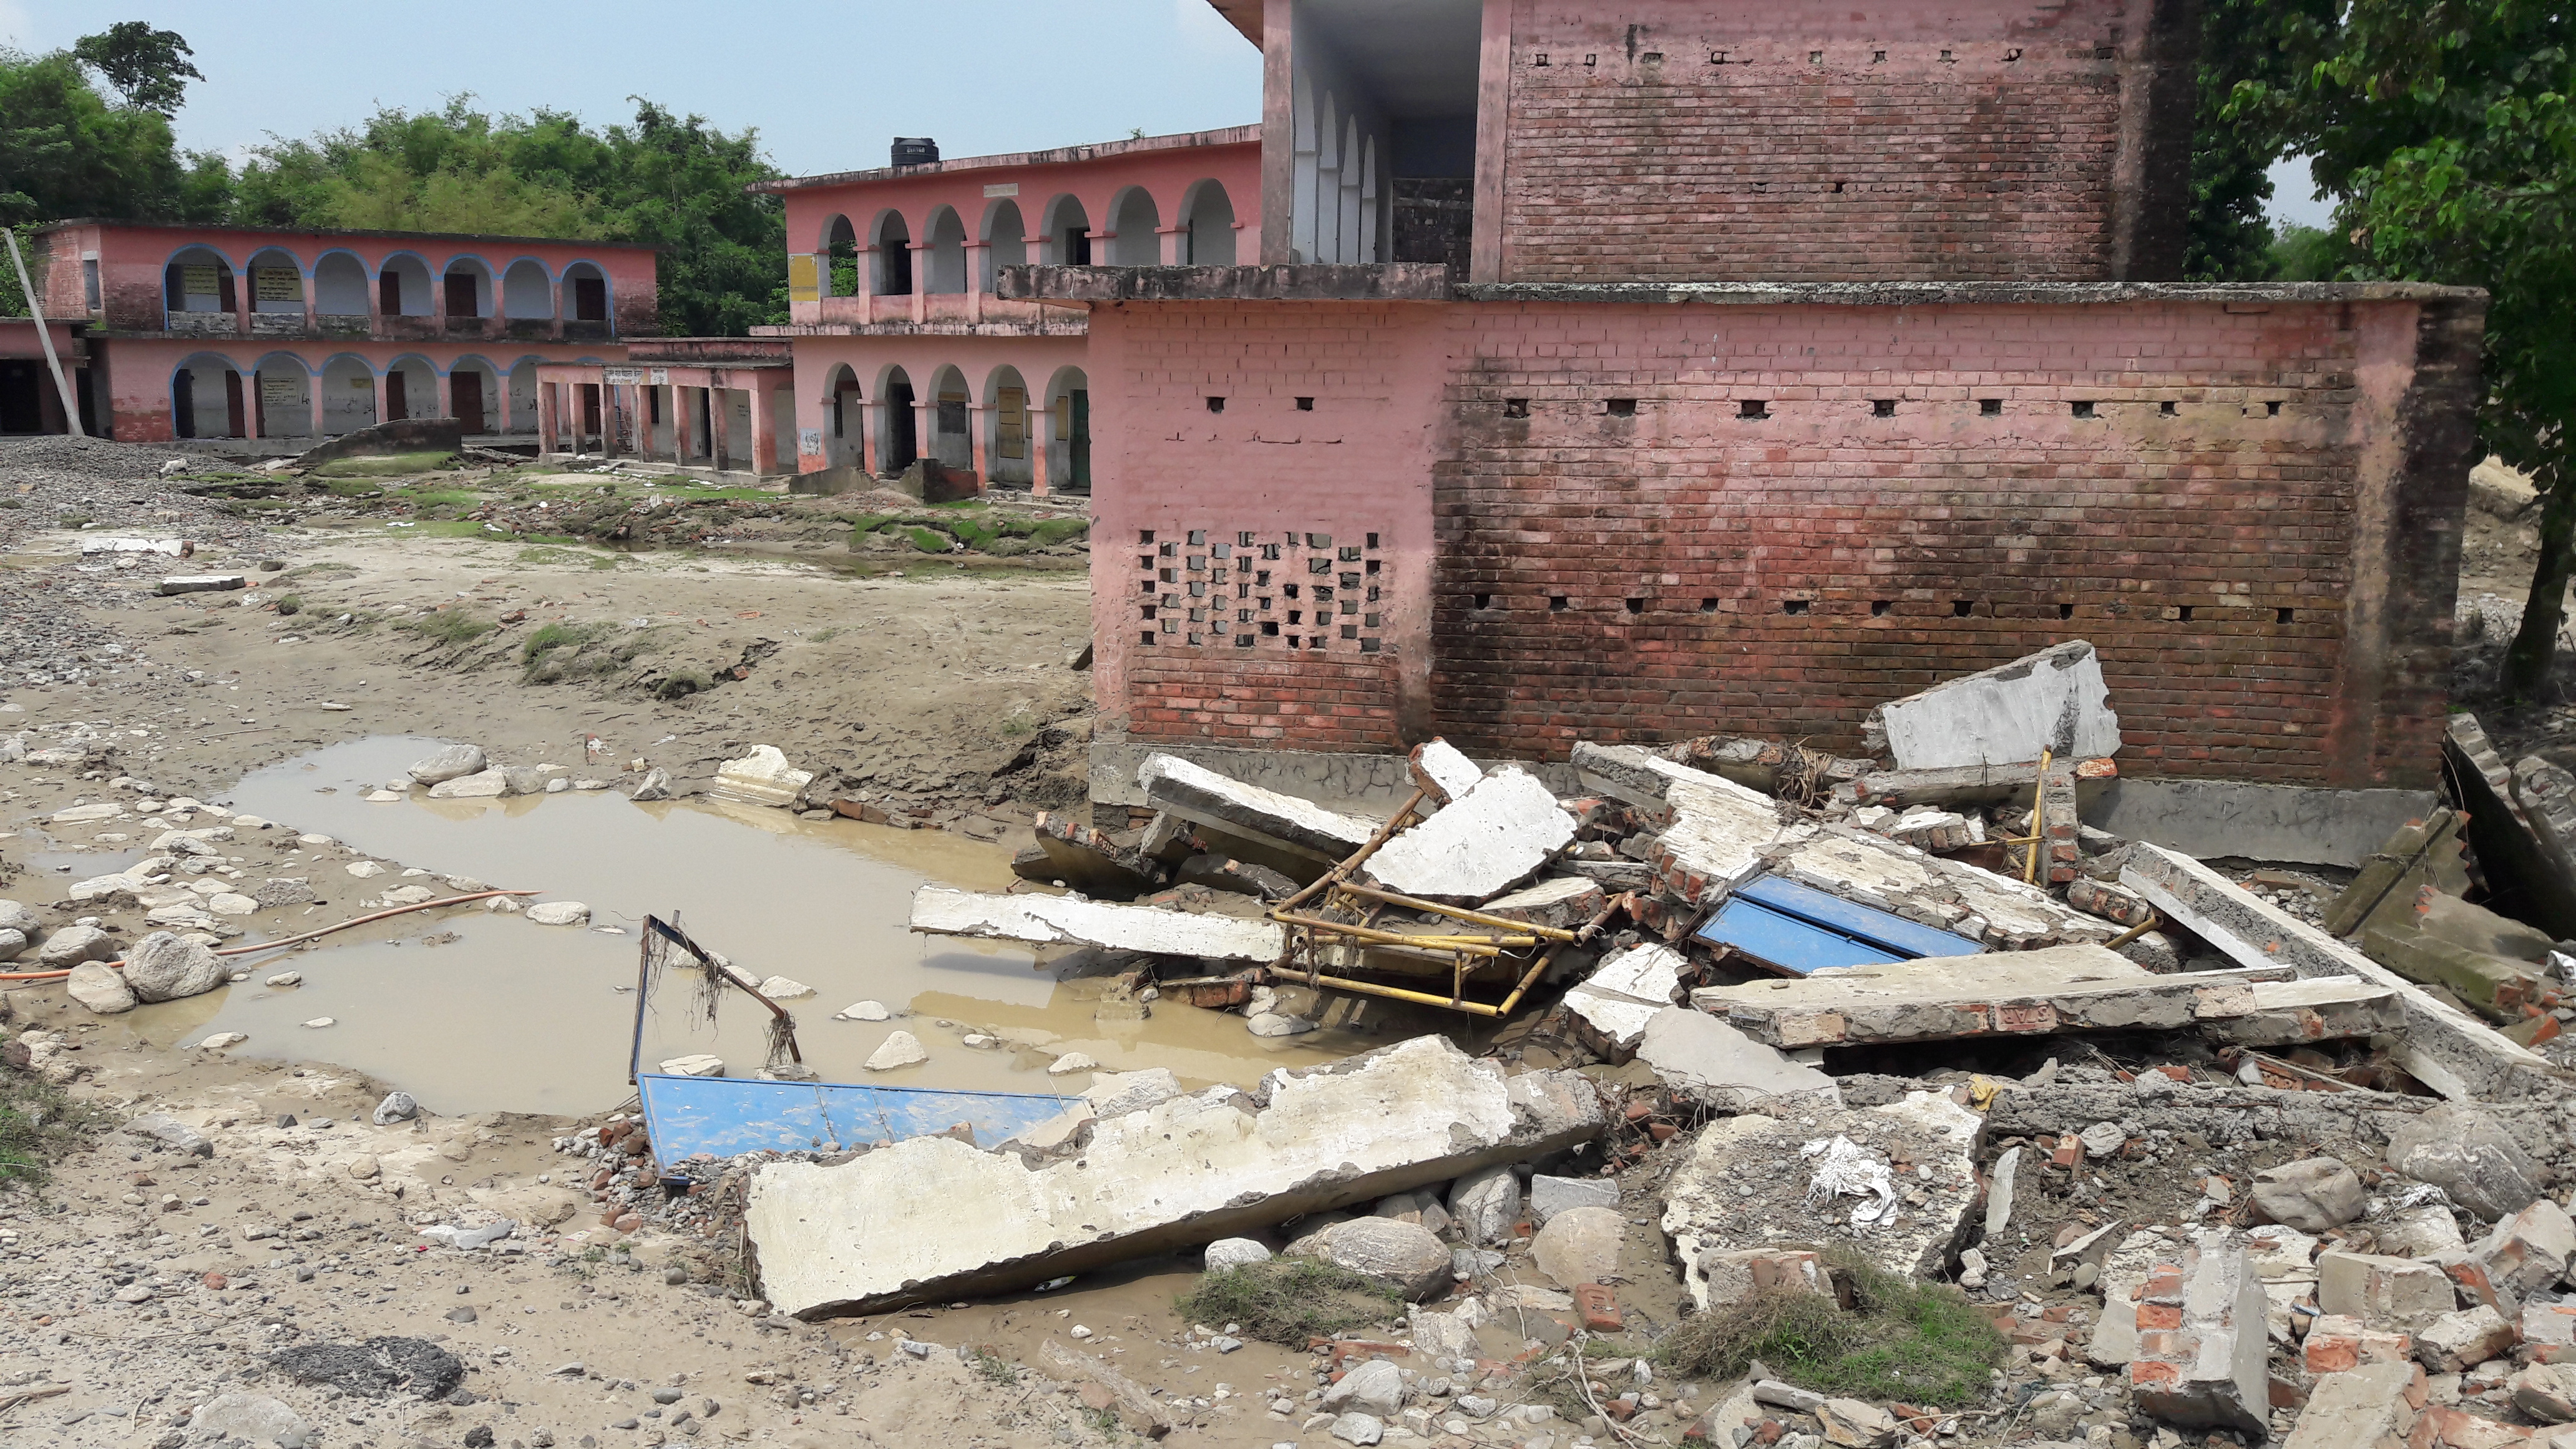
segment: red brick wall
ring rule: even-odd
[[[1866,7],[1714,7],[1677,0],[1646,0],[1609,12],[1560,0],[1516,0],[1513,18],[1501,280],[2089,280],[2177,276],[2179,235],[2157,231],[2158,199],[2185,182],[2188,148],[2156,144],[2164,132],[2188,136],[2190,88],[2156,87],[2160,66],[2188,78],[2191,36],[2176,27],[2185,0],[1895,0]]]

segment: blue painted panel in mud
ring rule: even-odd
[[[647,1073],[637,1077],[650,1142],[657,1162],[667,1171],[700,1152],[723,1158],[754,1151],[837,1151],[945,1132],[962,1122],[971,1125],[977,1142],[987,1146],[1059,1115],[1081,1099],[1054,1095],[990,1093],[720,1077],[707,1078]]]
[[[1948,957],[1983,953],[1980,943],[1780,878],[1765,875],[1743,885],[1694,933],[1699,939],[1733,949],[1786,975],[1804,977],[1817,970],[1886,964],[1932,956]]]

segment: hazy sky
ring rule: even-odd
[[[49,51],[121,19],[143,19],[186,36],[207,81],[193,85],[177,119],[182,146],[236,154],[270,134],[300,136],[358,121],[381,105],[426,110],[461,92],[503,112],[552,106],[601,124],[631,117],[635,95],[733,131],[754,126],[774,162],[793,175],[884,166],[893,135],[932,135],[950,158],[1251,123],[1259,118],[1259,54],[1202,0],[1082,0],[1075,4],[988,0],[893,4],[877,0],[761,0],[731,5],[642,0],[589,8],[458,0],[421,9],[273,0],[252,8],[206,1],[0,0],[0,46]],[[2328,219],[2300,160],[2275,166],[2275,214],[2313,225]]]

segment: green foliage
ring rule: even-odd
[[[1041,548],[1088,536],[1089,520],[1077,518],[1063,518],[1038,522],[1031,526],[1025,536]]]
[[[1310,1337],[1327,1337],[1400,1314],[1403,1297],[1397,1288],[1312,1258],[1276,1258],[1205,1273],[1194,1291],[1177,1302],[1181,1311],[1195,1323],[1238,1323],[1253,1337],[1302,1349]]]
[[[144,107],[110,105],[93,87],[81,63],[67,52],[35,57],[0,50],[0,222],[27,223],[82,216],[169,220],[204,219],[188,215],[183,200],[188,176],[177,155],[169,117]],[[9,295],[18,294],[12,273]]]
[[[1657,1346],[1655,1357],[1686,1375],[1722,1380],[1739,1376],[1758,1357],[1781,1379],[1823,1394],[1953,1408],[1980,1400],[1991,1390],[1991,1373],[2003,1360],[2007,1343],[1980,1310],[1957,1288],[1887,1273],[1845,1246],[1825,1253],[1836,1274],[1850,1276],[1856,1307],[1843,1312],[1834,1296],[1783,1287],[1761,1290],[1725,1312],[1688,1318]]]
[[[83,1129],[95,1121],[95,1110],[72,1101],[58,1089],[26,1074],[0,1071],[0,1184],[40,1184],[47,1179],[51,1163],[76,1145]]]
[[[456,464],[457,454],[441,451],[423,451],[397,454],[343,457],[328,460],[312,469],[313,475],[325,478],[362,478],[404,476],[441,470]]]
[[[917,551],[927,554],[944,554],[950,551],[952,541],[948,536],[925,527],[913,526],[905,530],[905,535]]]
[[[300,612],[304,606],[300,596],[288,595],[276,600],[275,609],[280,616],[291,616]]]
[[[683,667],[669,671],[654,685],[653,692],[656,697],[666,700],[676,699],[713,688],[713,676],[703,668]]]
[[[79,38],[70,50],[73,57],[94,69],[123,94],[128,105],[168,116],[176,111],[184,98],[186,81],[205,79],[188,59],[193,50],[177,32],[155,29],[140,20],[114,23],[107,31]]]
[[[450,610],[417,615],[399,621],[398,626],[437,642],[451,646],[462,646],[496,630],[497,625],[490,621],[476,618],[461,611]]]
[[[2288,223],[2275,234],[2268,253],[2268,275],[2274,280],[2294,282],[2335,280],[2351,259],[2351,245],[2341,232]]]
[[[2188,221],[2185,277],[2195,280],[2271,280],[2273,230],[2264,213],[2274,191],[2267,171],[2288,149],[2294,118],[2280,91],[2319,57],[2333,29],[2339,0],[2210,0],[2204,10],[2191,176],[2192,208]]]

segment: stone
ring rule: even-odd
[[[2481,1303],[2473,1308],[2443,1313],[2415,1332],[2417,1358],[2431,1373],[2459,1373],[2506,1353],[2516,1338],[2516,1327],[2494,1308]]]
[[[300,985],[303,980],[301,972],[288,971],[275,974],[266,978],[264,984],[273,988],[290,988]]]
[[[1418,1304],[1407,1304],[1408,1332],[1416,1352],[1438,1363],[1482,1356],[1475,1334],[1475,1324],[1467,1312],[1429,1312]]]
[[[774,1000],[799,999],[816,995],[815,988],[782,975],[772,975],[760,981],[757,988],[762,995]]]
[[[2133,1400],[2149,1416],[2188,1428],[2228,1430],[2260,1439],[2268,1432],[2269,1403],[2267,1299],[2246,1252],[2223,1229],[2204,1233],[2178,1264],[2159,1264],[2149,1273],[2138,1306],[2139,1348],[2128,1368]]]
[[[380,1175],[381,1167],[379,1159],[373,1155],[363,1154],[351,1160],[347,1167],[347,1171],[350,1177],[359,1181],[373,1181]]]
[[[1598,1091],[1577,1073],[1538,1070],[1512,1076],[1438,1036],[1416,1038],[1326,1066],[1269,1072],[1255,1094],[1220,1086],[1092,1125],[1082,1154],[1030,1162],[944,1137],[912,1137],[838,1164],[768,1161],[751,1172],[744,1212],[765,1291],[779,1311],[800,1317],[874,1311],[876,1305],[987,1295],[1232,1236],[1561,1149],[1597,1135],[1604,1127]],[[1454,1260],[1440,1248],[1439,1280],[1448,1281]]]
[[[2418,1329],[2456,1306],[2450,1277],[2435,1263],[2378,1255],[2327,1250],[2316,1258],[2318,1308],[2321,1314],[2351,1317],[2369,1324]]]
[[[890,1034],[867,1059],[863,1066],[870,1071],[888,1071],[929,1061],[929,1053],[917,1037],[908,1031],[896,1030]]]
[[[513,793],[509,772],[505,769],[496,767],[449,779],[431,787],[429,794],[431,799],[493,799],[505,797]]]
[[[1561,1212],[1578,1207],[1617,1208],[1620,1196],[1618,1184],[1614,1180],[1600,1178],[1572,1179],[1541,1174],[1531,1177],[1527,1197],[1530,1219],[1543,1226]]]
[[[2548,1363],[2529,1366],[2516,1373],[2507,1385],[2514,1408],[2548,1425],[2576,1422],[2576,1363]]]
[[[14,962],[23,954],[29,943],[28,933],[13,929],[0,929],[0,963]]]
[[[2121,1151],[2127,1140],[2127,1132],[2116,1122],[2102,1122],[2091,1125],[2077,1135],[2089,1157],[2104,1158],[2115,1156]]]
[[[165,932],[156,932],[140,940],[127,954],[126,983],[138,1001],[149,1003],[180,999],[202,994],[224,984],[229,974],[221,959],[206,945]]]
[[[890,1012],[884,1004],[873,1000],[866,1000],[855,1003],[836,1014],[837,1019],[872,1022],[890,1020]]]
[[[1318,1406],[1325,1412],[1336,1413],[1354,1412],[1390,1419],[1399,1412],[1405,1399],[1406,1388],[1401,1371],[1394,1362],[1384,1359],[1367,1359],[1351,1367],[1340,1380],[1326,1389]]]
[[[421,1111],[416,1099],[406,1092],[394,1091],[387,1094],[375,1108],[371,1116],[372,1124],[381,1127],[416,1119]]]
[[[2515,1139],[2485,1112],[2457,1103],[2446,1103],[2392,1125],[2385,1154],[2389,1166],[2404,1176],[2441,1187],[2451,1200],[2485,1220],[2500,1220],[2518,1212],[2541,1195],[2540,1167]]]
[[[721,764],[709,792],[717,798],[776,808],[792,806],[815,777],[812,772],[794,769],[780,750],[771,745],[754,745],[745,756]]]
[[[1062,1076],[1097,1071],[1100,1064],[1086,1053],[1070,1052],[1057,1057],[1047,1068],[1048,1074],[1052,1076]],[[843,1015],[853,1015],[858,1011],[858,1007],[854,1007]],[[882,1019],[882,1008],[878,1007],[880,1014],[876,1019]],[[861,1003],[863,1007],[875,1003]]]
[[[2036,762],[2045,751],[2060,759],[2097,759],[2115,755],[2121,744],[2118,717],[2109,707],[2107,687],[2093,645],[2081,640],[2064,643],[1996,668],[1944,681],[1923,692],[1873,708],[1863,725],[1864,744],[1870,753],[1887,755],[1901,771]]]
[[[554,901],[528,906],[524,918],[535,924],[549,926],[586,926],[592,915],[587,904],[571,901]]]
[[[381,903],[387,907],[407,906],[422,904],[437,898],[435,891],[419,886],[399,886],[386,889],[382,894]]]
[[[148,1137],[191,1156],[210,1158],[213,1154],[212,1144],[200,1131],[164,1114],[150,1113],[129,1119],[121,1130],[130,1135]]]
[[[198,1048],[209,1050],[223,1050],[240,1044],[250,1039],[246,1033],[238,1032],[219,1032],[207,1036],[197,1043]]]
[[[1178,1078],[1167,1068],[1158,1067],[1130,1073],[1097,1073],[1081,1096],[1090,1105],[1095,1119],[1103,1120],[1146,1109],[1181,1095]]]
[[[1491,1245],[1510,1241],[1520,1220],[1522,1197],[1518,1176],[1508,1164],[1460,1177],[1450,1185],[1446,1205],[1451,1220],[1461,1239],[1471,1245]]]
[[[43,921],[34,911],[19,901],[0,899],[0,930],[11,930],[31,940],[43,932]]]
[[[112,960],[119,954],[115,939],[97,926],[66,926],[46,937],[37,954],[37,965],[47,969],[66,969],[84,962]]]
[[[368,860],[359,860],[348,864],[344,868],[347,874],[357,879],[370,879],[388,873],[386,867],[376,862]]]
[[[1588,978],[1567,992],[1562,1003],[1582,1041],[1614,1066],[1633,1058],[1654,1018],[1672,1006],[1681,973],[1691,964],[1678,951],[1658,943],[1646,943],[1617,952],[1603,960]]]
[[[268,1396],[235,1392],[218,1395],[198,1405],[187,1419],[190,1435],[211,1439],[235,1436],[257,1445],[271,1445],[292,1437],[301,1440],[312,1432],[310,1426],[289,1405]]]
[[[1474,904],[1509,891],[1527,881],[1574,838],[1574,821],[1543,783],[1517,766],[1506,765],[1487,775],[1430,818],[1396,834],[1366,860],[1364,873],[1391,891],[1416,898]]]
[[[1084,1391],[1085,1405],[1115,1412],[1124,1428],[1147,1439],[1161,1439],[1176,1427],[1174,1418],[1152,1394],[1101,1359],[1094,1358],[1048,1338],[1040,1351],[1058,1374],[1087,1380],[1091,1388]]]
[[[671,781],[667,772],[659,768],[654,768],[647,771],[629,797],[638,802],[654,802],[667,801],[673,798]]]
[[[909,926],[915,932],[1046,945],[1086,945],[1112,950],[1270,964],[1285,951],[1285,928],[1272,921],[1185,913],[1148,906],[1107,904],[1070,897],[987,895],[934,886],[922,886],[913,897]]]
[[[1625,1220],[1612,1208],[1587,1206],[1566,1208],[1550,1216],[1531,1243],[1531,1256],[1538,1268],[1560,1286],[1570,1289],[1580,1284],[1609,1282],[1617,1273]]]
[[[1346,1270],[1394,1283],[1410,1299],[1423,1300],[1446,1291],[1453,1281],[1451,1252],[1433,1233],[1418,1224],[1387,1218],[1366,1217],[1344,1221],[1300,1240],[1289,1251],[1315,1256]]]
[[[1326,1428],[1329,1437],[1356,1446],[1372,1446],[1382,1442],[1385,1426],[1379,1418],[1365,1413],[1348,1412],[1336,1416]]]
[[[2451,1209],[2436,1203],[2400,1211],[2383,1223],[2375,1225],[2374,1232],[2378,1247],[2387,1253],[2421,1259],[2431,1259],[2448,1252],[2465,1252],[2466,1243]]]
[[[301,878],[265,879],[250,895],[256,908],[269,909],[313,903],[319,898],[308,880]]]
[[[1827,1106],[1841,1106],[1841,1094],[1833,1078],[1816,1068],[1792,1061],[1777,1048],[1754,1040],[1713,1014],[1677,1005],[1660,1010],[1649,1018],[1635,1053],[1678,1098],[1709,1111],[1728,1114],[1759,1110],[1759,1104],[1774,1098],[1812,1098]]]
[[[1822,1260],[1814,1252],[1787,1248],[1759,1248],[1704,1254],[1698,1264],[1711,1312],[1743,1302],[1762,1290],[1780,1289],[1825,1293],[1832,1291]]]
[[[404,1337],[376,1337],[357,1343],[311,1341],[275,1352],[268,1362],[298,1382],[335,1387],[348,1394],[381,1399],[399,1390],[432,1402],[446,1397],[464,1380],[464,1364],[454,1355],[424,1339]]]
[[[2373,1363],[2319,1377],[2281,1449],[2405,1449],[2416,1426],[2422,1402],[2422,1372],[2409,1363]]]
[[[1310,1019],[1274,1011],[1255,1012],[1245,1018],[1247,1030],[1256,1037],[1279,1038],[1300,1035],[1316,1029],[1317,1023]]]
[[[120,972],[103,962],[86,961],[74,967],[65,982],[66,991],[74,1001],[96,1014],[117,1014],[133,1009],[138,1001]]]
[[[2301,1365],[2313,1375],[2346,1371],[2365,1363],[2413,1364],[2412,1335],[2392,1329],[2375,1328],[2355,1317],[2322,1313],[2313,1319],[2301,1344]]]
[[[2308,1233],[2322,1233],[2360,1218],[2366,1208],[2366,1194],[2357,1176],[2346,1164],[2332,1157],[2310,1157],[2258,1172],[2251,1194],[2254,1209],[2266,1221],[2283,1225]]]
[[[435,786],[451,780],[480,773],[486,769],[486,758],[482,748],[469,744],[451,744],[443,747],[410,767],[407,772],[412,780],[424,785]]]
[[[1209,1243],[1203,1252],[1203,1263],[1206,1270],[1211,1272],[1250,1264],[1270,1261],[1273,1255],[1267,1247],[1258,1241],[1246,1238],[1228,1238]]]
[[[1886,1409],[1852,1398],[1828,1398],[1812,1411],[1820,1423],[1827,1443],[1852,1449],[1879,1449],[1896,1441],[1902,1425]]]
[[[258,902],[252,897],[233,892],[220,892],[208,898],[206,903],[207,909],[213,915],[231,917],[242,917],[251,915],[260,909]]]
[[[2468,1258],[2482,1268],[2493,1287],[2522,1299],[2558,1282],[2576,1261],[2576,1222],[2555,1202],[2543,1196],[2512,1217],[2498,1224],[2485,1238],[2468,1250]]]

